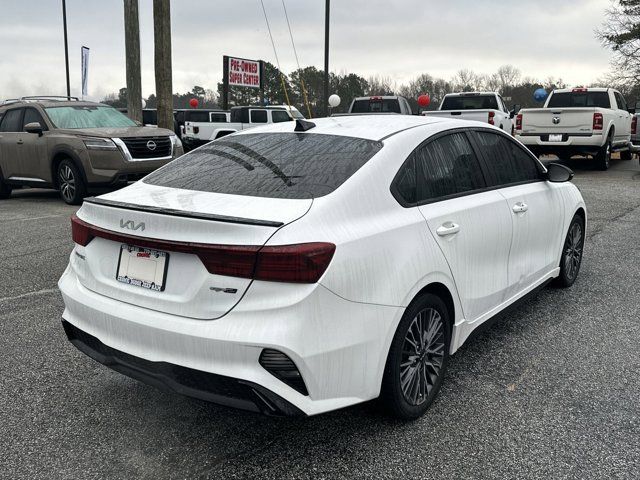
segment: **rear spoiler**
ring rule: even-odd
[[[282,227],[285,223],[275,221],[245,218],[203,213],[191,212],[161,207],[134,204],[93,197],[84,198],[84,202],[94,204],[129,210],[155,213],[164,215],[214,221],[239,224],[273,227],[277,228]]]

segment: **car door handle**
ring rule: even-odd
[[[528,205],[522,202],[519,202],[515,204],[512,209],[514,213],[523,213],[527,211],[528,211]]]
[[[17,140],[17,144],[22,145],[24,143],[22,139],[18,139],[20,140]]]
[[[460,231],[460,227],[459,225],[452,222],[447,222],[442,225],[436,230],[437,235],[442,236],[446,236],[455,234],[459,232]]]

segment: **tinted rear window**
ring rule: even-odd
[[[441,110],[489,110],[487,109],[499,110],[498,104],[495,95],[474,95],[470,96],[449,96],[445,98],[441,107]]]
[[[365,99],[354,101],[351,111],[351,113],[373,113],[384,112],[401,113],[399,101],[396,99]]]
[[[562,93],[553,93],[550,99],[547,108],[559,108],[582,107],[589,107],[610,108],[611,106],[608,92],[566,92]]]
[[[382,148],[382,142],[350,137],[303,133],[271,133],[267,134],[245,134],[228,137],[213,142],[181,157],[146,177],[144,182],[154,185],[191,190],[229,194],[276,198],[302,199],[318,197],[331,193],[349,178]]]

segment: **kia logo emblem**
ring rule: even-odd
[[[153,140],[149,140],[146,145],[148,149],[148,150],[153,151],[155,150],[157,146],[155,142]]]

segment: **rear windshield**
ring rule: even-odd
[[[318,197],[331,193],[350,177],[382,148],[381,142],[358,138],[320,134],[298,133],[265,133],[261,134],[245,134],[228,137],[213,142],[181,157],[146,177],[143,182],[154,185],[199,191],[273,198],[302,199]]]
[[[136,127],[136,123],[114,108],[107,106],[85,106],[66,106],[45,108],[46,112],[55,126],[61,129],[102,128]]]
[[[608,92],[565,92],[561,93],[553,93],[546,108],[558,108],[581,107],[589,107],[610,108],[611,106]]]
[[[495,95],[475,95],[471,96],[448,96],[444,98],[441,110],[486,110],[490,109],[495,110],[499,110],[497,101]]]
[[[380,112],[393,113],[401,113],[400,106],[398,99],[364,99],[360,100],[355,100],[350,113],[376,113]]]

